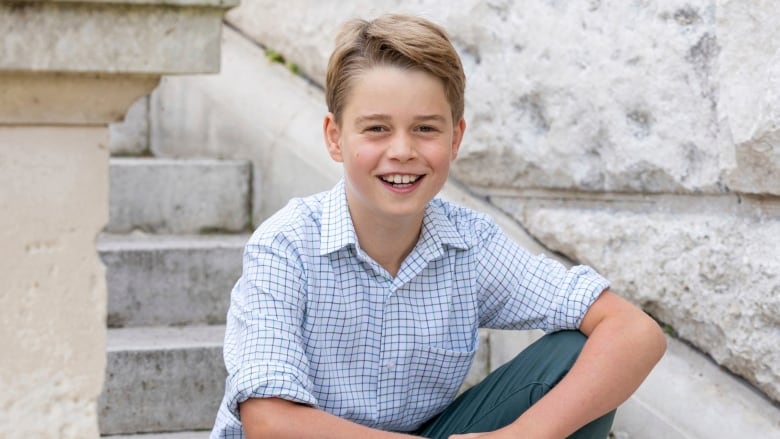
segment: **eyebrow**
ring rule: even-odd
[[[418,116],[413,119],[416,121],[430,121],[441,122],[443,123],[447,121],[446,117],[436,114],[432,114],[434,115],[426,115]]]
[[[389,115],[381,114],[368,114],[370,115],[360,116],[356,118],[354,124],[358,125],[369,122],[386,122],[391,120],[391,117]]]
[[[368,122],[387,122],[392,119],[389,115],[383,114],[368,114],[370,115],[360,116],[355,119],[355,124],[357,125]],[[422,115],[414,117],[414,122],[432,121],[439,122],[443,123],[446,122],[446,117],[436,114],[430,115]]]

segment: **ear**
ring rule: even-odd
[[[453,128],[452,145],[452,152],[451,161],[456,159],[465,131],[466,127],[466,123],[464,118],[461,118],[458,122]]]
[[[329,112],[325,117],[323,124],[323,130],[324,138],[328,152],[332,159],[337,162],[343,162],[343,157],[341,147],[340,129],[335,120],[333,113]]]

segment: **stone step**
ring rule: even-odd
[[[226,374],[222,357],[222,344],[224,336],[224,326],[190,326],[181,328],[157,327],[109,329],[107,341],[107,360],[104,390],[99,401],[99,424],[101,435],[207,430],[212,427],[223,393]]]
[[[136,234],[124,235],[104,234],[98,239],[97,248],[106,269],[108,296],[108,326],[113,327],[218,324],[224,323],[231,289],[241,274],[242,252],[249,235],[148,235]]]
[[[102,438],[107,439],[208,439],[210,434],[209,430],[205,430],[201,431],[188,431],[172,433],[152,433],[142,434],[120,435],[103,435]]]
[[[187,234],[246,231],[250,227],[251,181],[251,162],[241,160],[189,160],[146,158],[111,158],[110,165],[109,223],[105,231],[112,233],[126,233],[136,230],[152,233],[169,234]]]

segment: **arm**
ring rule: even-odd
[[[238,405],[244,430],[247,439],[257,439],[266,438],[283,439],[287,438],[300,439],[315,438],[320,439],[343,438],[378,439],[411,438],[415,436],[376,430],[345,420],[318,409],[277,398],[265,398],[261,399],[249,399]]]
[[[573,433],[582,426],[614,409],[628,398],[639,386],[662,356],[666,347],[666,340],[658,324],[642,311],[607,289],[592,305],[581,322],[580,329],[588,338],[575,364],[562,381],[513,423],[492,433],[458,436],[454,437],[509,438],[521,437],[536,438],[563,438]]]

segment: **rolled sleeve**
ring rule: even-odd
[[[480,326],[499,329],[540,329],[546,332],[553,332],[566,329],[577,329],[589,307],[609,285],[608,281],[588,266],[580,265],[568,269],[558,262],[542,255],[532,255],[507,236],[493,223],[485,232],[480,250],[477,255],[478,277],[478,286],[480,293]]]
[[[557,301],[560,305],[554,313],[554,317],[545,331],[550,332],[561,330],[578,329],[587,311],[603,291],[609,287],[609,281],[600,275],[589,266],[579,265],[568,270],[562,287],[558,294],[561,299]]]
[[[305,310],[305,281],[300,261],[291,245],[286,245],[283,238],[277,236],[271,246],[249,242],[244,253],[244,272],[232,291],[226,329],[224,357],[228,373],[226,385],[225,403],[230,413],[238,420],[238,404],[250,398],[277,397],[300,403],[316,406],[318,402],[311,392],[312,384],[309,378],[309,363],[304,351],[301,333],[301,324]]]

